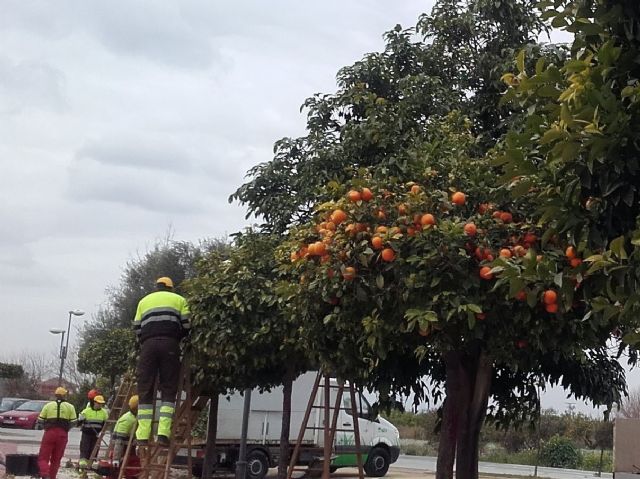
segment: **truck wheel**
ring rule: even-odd
[[[374,447],[368,455],[368,459],[364,465],[364,469],[367,476],[372,477],[382,477],[386,475],[390,465],[390,455],[384,448]]]
[[[269,466],[269,462],[268,458],[265,453],[259,450],[255,449],[247,453],[247,477],[251,479],[263,479],[268,472]]]

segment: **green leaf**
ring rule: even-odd
[[[525,72],[525,53],[524,49],[521,49],[517,56],[517,57],[516,61],[518,70],[521,74]]]
[[[625,244],[625,240],[624,236],[620,236],[613,240],[612,240],[609,247],[613,254],[619,258],[624,260],[628,258],[624,245]]]

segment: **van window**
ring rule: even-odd
[[[356,404],[356,408],[359,418],[370,419],[371,411],[371,407],[366,398],[360,394],[356,394],[356,399],[359,404]],[[351,399],[349,395],[345,395],[343,398],[343,407],[345,408],[345,412],[349,415],[351,415]]]

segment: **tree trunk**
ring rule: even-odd
[[[474,355],[469,357],[465,368],[465,375],[466,383],[463,389],[467,395],[467,405],[459,411],[465,411],[463,425],[460,434],[458,444],[456,470],[456,479],[478,479],[479,439],[487,408],[493,369],[491,360],[481,351],[478,357]]]
[[[460,360],[460,353],[454,352],[449,352],[444,355],[444,360],[446,369],[445,390],[445,399],[442,410],[442,419],[439,437],[439,443],[436,473],[436,479],[453,479],[453,469],[456,456],[456,446],[459,428],[460,411],[458,402],[460,398],[460,390],[463,373]]]
[[[217,461],[216,442],[217,430],[218,405],[219,395],[214,393],[210,398],[207,428],[206,444],[202,470],[201,479],[210,479],[213,475],[213,474]]]
[[[291,405],[293,374],[288,372],[284,379],[283,386],[283,404],[280,443],[280,447],[278,469],[278,479],[286,479],[289,459],[290,447],[289,439],[290,435]]]

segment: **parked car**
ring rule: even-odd
[[[9,397],[5,397],[0,400],[0,413],[2,413],[13,410],[20,405],[29,400],[24,398]]]
[[[37,422],[39,414],[44,406],[49,401],[41,400],[28,400],[13,410],[0,414],[0,426],[12,428],[31,429],[38,429],[39,427]]]

